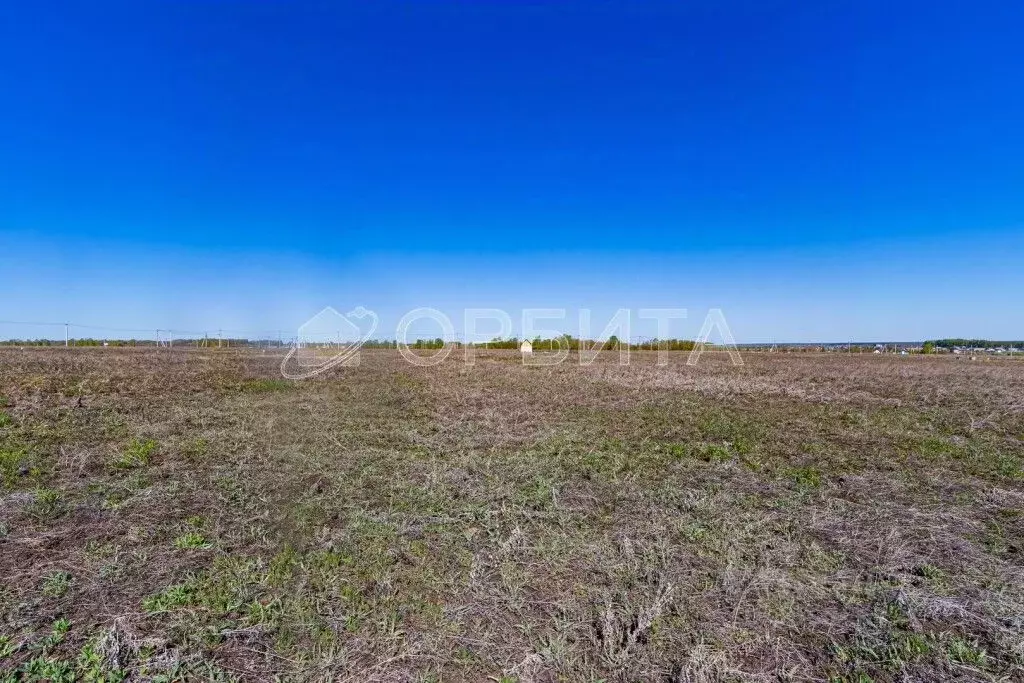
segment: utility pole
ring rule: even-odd
[[[67,322],[64,324],[65,328],[65,347],[67,348],[69,345],[69,325]]]
[[[169,340],[169,348],[173,348],[173,334],[172,330],[168,330]]]
[[[157,347],[163,346],[162,345],[161,334],[161,330],[157,328],[156,333],[156,343]]]
[[[222,344],[222,330],[218,330],[218,348],[221,348]]]

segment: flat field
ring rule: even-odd
[[[1020,681],[1024,674],[1024,361],[973,361],[921,356],[747,354],[741,369],[712,353],[690,368],[681,353],[659,368],[652,354],[634,353],[627,367],[609,353],[590,366],[522,367],[517,354],[486,352],[471,366],[457,355],[435,368],[414,367],[390,351],[363,351],[361,365],[296,383],[280,379],[277,355],[243,351],[6,348],[0,356],[0,680],[145,680],[524,681]]]

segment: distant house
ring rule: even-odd
[[[532,347],[532,343],[528,340],[524,340],[520,346],[520,350],[523,355],[532,354],[533,350]]]

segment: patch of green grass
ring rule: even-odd
[[[150,614],[161,614],[177,608],[193,605],[198,595],[198,581],[195,577],[182,583],[169,586],[158,594],[145,598],[142,603],[143,610]]]
[[[176,538],[174,542],[175,547],[179,549],[208,549],[212,547],[203,534],[197,531],[189,531]]]
[[[159,446],[156,441],[152,439],[140,439],[136,438],[131,441],[124,451],[112,460],[110,464],[115,469],[131,469],[144,467],[150,464],[153,455]]]
[[[71,626],[71,621],[65,618],[61,618],[53,622],[51,632],[44,641],[44,649],[51,649],[63,642]]]
[[[1010,479],[1020,479],[1024,478],[1024,469],[1019,458],[1009,454],[1000,453],[996,456],[994,466],[995,473],[999,476]]]
[[[90,493],[98,494],[104,496],[101,504],[102,508],[108,510],[116,510],[136,495],[152,486],[153,482],[153,476],[143,469],[127,470],[127,476],[90,487]]]
[[[65,640],[66,635],[72,623],[64,618],[54,623],[51,634],[35,647],[41,650],[40,654],[27,661],[15,671],[5,676],[0,676],[1,681],[34,681],[52,683],[71,683],[75,682],[96,683],[120,683],[128,678],[128,672],[120,668],[112,667],[100,651],[100,646],[96,638],[90,640],[83,645],[76,658],[72,660],[49,656],[48,652]],[[5,640],[0,636],[0,660],[5,657],[2,644]]]
[[[0,410],[0,428],[4,428],[13,425],[13,419],[5,410]]]
[[[981,668],[985,666],[987,659],[987,653],[978,645],[977,641],[972,641],[958,637],[954,637],[947,643],[946,650],[947,656],[951,662],[961,663]]]
[[[670,443],[665,447],[669,456],[674,459],[680,460],[689,456],[689,447],[683,443]]]
[[[42,591],[44,595],[53,598],[63,597],[67,593],[70,588],[73,578],[71,574],[65,571],[58,571],[50,574],[45,577],[42,584]]]
[[[1018,542],[1012,532],[1008,534],[1003,522],[991,519],[984,522],[984,531],[981,536],[980,540],[984,547],[991,553],[997,555],[1002,555],[1019,549]]]
[[[537,476],[518,489],[516,493],[516,502],[521,505],[534,510],[545,510],[554,506],[557,493],[557,488],[550,478],[543,476]]]
[[[18,444],[19,445],[5,447],[0,444],[0,489],[29,488],[39,486],[44,480],[44,470],[41,466],[39,456],[26,445]]]
[[[18,645],[11,636],[0,635],[0,660],[7,658],[12,654],[17,651]]]
[[[1022,469],[1022,456],[1008,451],[1005,447],[989,442],[978,440],[973,443],[969,458],[962,459],[959,463],[957,469],[974,476],[993,479],[1012,480],[1019,480],[1024,479],[1024,469]]]
[[[259,393],[294,390],[298,385],[293,381],[282,379],[251,379],[242,383],[241,388],[242,392]]]
[[[129,673],[118,667],[111,668],[108,664],[106,658],[101,654],[99,644],[93,640],[84,644],[75,663],[78,680],[99,683],[119,683],[127,679]]]
[[[726,442],[720,443],[702,443],[693,444],[683,443],[670,443],[666,448],[668,455],[674,459],[693,458],[709,462],[727,462],[733,459],[732,445]]]
[[[19,676],[8,680],[35,681],[45,681],[49,683],[73,683],[76,679],[74,667],[72,663],[64,660],[41,657],[36,657],[23,665],[18,671]]]
[[[946,572],[937,566],[928,563],[924,563],[915,567],[915,573],[927,579],[932,583],[936,585],[942,585],[947,582],[948,576]]]
[[[907,664],[918,660],[932,652],[933,648],[931,641],[924,635],[916,633],[904,633],[895,638],[886,650],[886,658],[892,668],[900,669]]]
[[[86,543],[85,550],[85,555],[92,560],[96,560],[108,558],[117,554],[120,546],[111,542],[100,542],[96,540],[91,540]]]
[[[787,477],[796,484],[799,489],[804,490],[811,490],[820,487],[822,480],[822,475],[821,471],[814,467],[808,466],[794,467],[786,469]]]
[[[875,680],[866,672],[896,672],[905,670],[908,666],[928,657],[935,651],[935,645],[932,638],[927,635],[896,630],[880,642],[861,639],[850,645],[841,645],[833,643],[831,647],[833,658],[845,668],[854,670],[853,677],[847,678],[839,677],[831,680],[862,681]],[[891,676],[887,673],[884,679],[888,680]]]
[[[6,489],[12,488],[15,484],[23,472],[27,470],[29,460],[28,455],[23,449],[10,449],[0,448],[0,481]]]
[[[962,459],[968,455],[968,449],[964,446],[944,438],[932,436],[928,436],[918,440],[911,445],[911,449],[920,456],[930,460],[936,460],[944,458]]]
[[[64,503],[60,492],[53,489],[41,488],[34,491],[34,499],[27,507],[28,514],[39,521],[47,521],[55,519],[59,517],[64,513],[65,509]]]
[[[255,624],[276,625],[280,620],[282,613],[282,601],[276,598],[271,600],[262,600],[255,599],[250,602],[245,610],[248,623]]]
[[[698,422],[698,429],[701,435],[708,441],[718,441],[734,443],[742,441],[745,446],[751,445],[754,439],[752,433],[756,429],[746,416],[737,413],[716,411],[704,415]]]
[[[695,445],[692,452],[694,456],[707,462],[727,462],[733,459],[732,453],[729,447],[723,444],[711,443],[704,443]]]
[[[845,555],[839,551],[830,551],[823,548],[817,543],[812,542],[803,548],[802,559],[806,566],[816,572],[824,574],[830,574],[838,570],[842,567],[845,560]]]
[[[209,442],[203,438],[196,438],[183,445],[181,449],[182,455],[187,459],[191,461],[201,460],[208,452],[209,448]]]
[[[159,593],[144,599],[141,606],[149,614],[160,614],[187,607],[202,607],[214,615],[226,615],[230,613],[242,613],[254,598],[258,598],[268,577],[263,565],[256,560],[234,557],[218,558],[210,569],[190,576],[180,583],[170,586]]]
[[[682,531],[684,537],[691,542],[698,542],[710,536],[712,530],[707,526],[700,523],[693,523],[686,526]]]

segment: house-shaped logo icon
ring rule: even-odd
[[[338,363],[338,358],[344,356],[344,365],[358,364],[358,349],[368,338],[353,321],[329,305],[298,328],[295,355],[298,365],[307,370],[323,367],[325,369]],[[358,317],[363,317],[370,313],[360,308],[349,314]],[[374,329],[376,317],[374,316]]]

